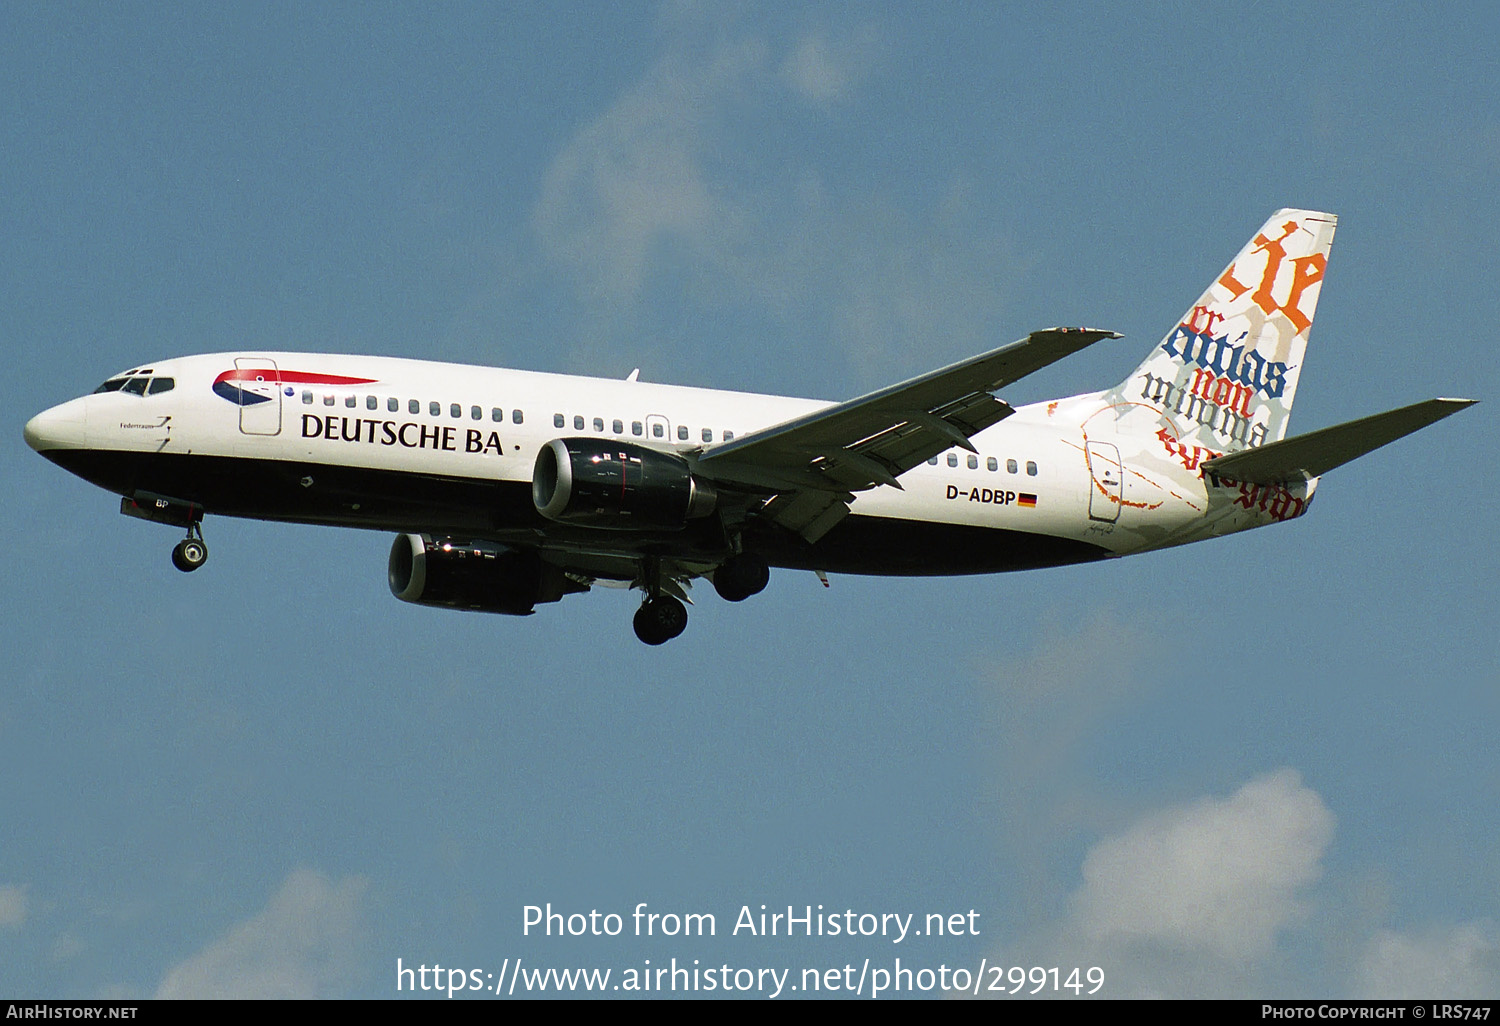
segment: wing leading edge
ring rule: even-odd
[[[1014,343],[909,380],[745,436],[710,450],[697,460],[699,470],[715,480],[775,494],[759,513],[815,542],[848,513],[854,492],[884,485],[900,488],[899,475],[955,445],[974,451],[969,438],[1014,413],[1013,408],[990,393],[1105,338],[1119,338],[1118,333],[1086,328],[1054,328],[1034,332]]]

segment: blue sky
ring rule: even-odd
[[[188,579],[170,568],[171,531],[116,515],[114,499],[37,458],[20,440],[26,418],[146,359],[229,349],[294,349],[394,355],[843,398],[1057,324],[1093,324],[1126,334],[1026,380],[1005,397],[1016,403],[1087,391],[1123,378],[1273,209],[1299,205],[1341,216],[1291,431],[1305,431],[1439,394],[1492,400],[1500,92],[1493,8],[1152,5],[1112,14],[1097,5],[705,5],[682,2],[548,8],[251,5],[8,7],[0,18],[0,322],[11,371],[0,464],[11,489],[0,728],[0,993],[14,996],[293,995],[395,997],[395,961],[498,972],[501,963],[636,968],[673,959],[745,967],[1056,965],[1104,968],[1106,995],[1490,995],[1500,992],[1500,763],[1496,753],[1496,516],[1482,476],[1498,455],[1490,403],[1327,476],[1311,516],[1265,531],[1109,564],[1000,577],[901,582],[776,572],[766,593],[738,607],[701,597],[687,635],[658,650],[634,642],[626,594],[579,595],[523,620],[412,608],[387,594],[384,535],[210,518],[211,564]],[[884,913],[979,912],[979,936],[910,939],[730,936],[741,905]],[[524,905],[715,913],[713,939],[523,937]]]

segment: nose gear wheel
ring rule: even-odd
[[[176,545],[172,551],[172,563],[181,572],[191,572],[202,566],[208,558],[208,547],[203,539],[201,529],[197,521],[190,525],[188,537]]]

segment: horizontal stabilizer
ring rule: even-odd
[[[1210,459],[1202,465],[1205,473],[1253,484],[1279,484],[1316,477],[1472,405],[1475,399],[1436,398],[1402,408]]]

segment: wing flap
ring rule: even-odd
[[[1436,398],[1398,409],[1214,458],[1202,464],[1205,473],[1255,484],[1279,484],[1313,478],[1473,405],[1474,399]]]
[[[849,492],[842,495],[819,491],[781,494],[774,497],[762,508],[761,514],[801,536],[810,543],[815,543],[820,539],[850,512],[849,504],[854,498]]]

